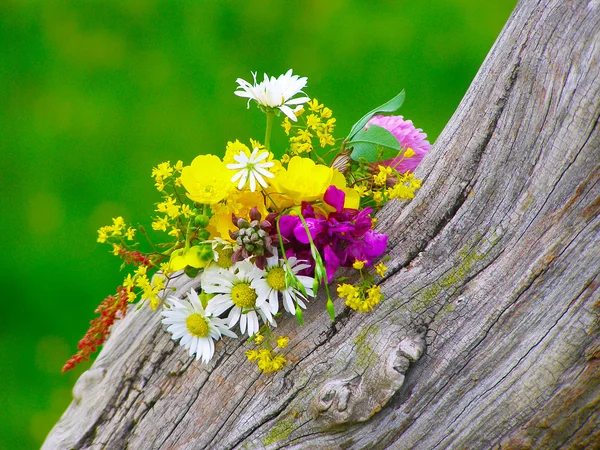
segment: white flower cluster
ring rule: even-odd
[[[301,108],[304,103],[311,101],[307,96],[292,98],[297,94],[302,93],[307,83],[307,77],[300,77],[297,75],[292,75],[292,68],[287,73],[276,78],[264,74],[264,80],[258,84],[256,80],[256,73],[252,73],[254,80],[254,84],[251,84],[245,80],[239,78],[235,81],[239,84],[238,90],[233,93],[239,97],[248,98],[248,108],[251,100],[255,100],[259,106],[274,109],[278,109],[286,115],[291,120],[295,122],[297,119],[294,113]],[[293,110],[290,106],[294,106]]]
[[[181,339],[180,344],[189,350],[189,355],[208,363],[214,354],[214,343],[223,336],[238,337],[230,329],[239,323],[240,333],[252,336],[259,331],[261,322],[276,326],[274,315],[278,313],[280,298],[285,310],[293,316],[296,306],[306,308],[304,301],[308,300],[298,287],[287,286],[286,279],[291,272],[301,284],[307,296],[313,296],[313,278],[297,274],[310,266],[293,257],[288,259],[287,264],[275,254],[267,260],[265,268],[261,269],[248,260],[241,261],[228,268],[223,268],[214,263],[205,269],[201,276],[202,296],[191,290],[186,300],[169,297],[162,312],[164,325],[168,325],[167,330],[173,334],[172,339],[177,340]]]

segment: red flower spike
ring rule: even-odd
[[[127,310],[129,290],[119,286],[117,292],[116,296],[110,295],[96,308],[95,312],[101,315],[90,322],[90,327],[78,345],[79,351],[66,362],[62,369],[62,373],[72,369],[80,362],[87,361],[92,353],[96,352],[97,348],[103,344],[110,334],[110,330],[116,319],[125,317]]]

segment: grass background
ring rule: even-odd
[[[338,121],[338,138],[363,114],[406,88],[407,99],[401,113],[427,132],[433,143],[459,102],[517,1],[513,0],[397,1],[328,0],[282,1],[267,0],[173,1],[143,0],[118,1],[6,0],[0,2],[0,238],[1,249],[0,272],[4,306],[0,321],[0,378],[3,393],[0,411],[0,449],[38,448],[71,400],[71,388],[85,367],[61,376],[61,365],[75,351],[97,304],[121,282],[120,264],[107,247],[96,243],[96,229],[122,214],[127,222],[148,224],[157,198],[150,175],[151,167],[165,160],[190,162],[198,153],[223,153],[227,140],[263,139],[265,119],[255,107],[247,111],[245,101],[233,95],[236,77],[251,79],[250,71],[278,75],[290,68],[309,80],[306,92],[331,108]],[[274,146],[285,142],[281,128],[275,127]]]

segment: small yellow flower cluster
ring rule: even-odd
[[[386,272],[388,269],[383,263],[383,261],[375,266],[375,269],[378,275],[383,278],[384,277]]]
[[[249,350],[245,353],[249,361],[256,361],[259,369],[260,370],[265,373],[273,372],[281,370],[285,366],[286,360],[281,354],[277,354],[271,350],[264,348],[266,349],[254,350]]]
[[[381,291],[379,286],[375,284],[367,288],[364,286],[357,286],[345,283],[338,285],[337,289],[338,295],[342,298],[346,298],[346,305],[355,310],[362,312],[369,312],[373,310],[374,306],[378,304],[383,298]]]
[[[175,166],[171,166],[170,161],[165,162],[161,163],[156,167],[152,169],[151,175],[155,180],[155,185],[158,191],[161,192],[165,189],[165,181],[171,177],[174,172],[181,173],[183,166],[183,161],[178,161]],[[180,181],[178,177],[175,181],[175,186],[180,186]]]
[[[362,270],[367,262],[366,260],[355,260],[355,261],[353,264],[353,268],[357,270]]]
[[[421,187],[422,180],[415,178],[413,173],[407,173],[398,175],[395,185],[387,189],[386,192],[390,200],[391,199],[397,198],[401,200],[408,200],[413,199],[415,195],[415,191]]]
[[[141,289],[141,297],[142,301],[148,300],[153,311],[159,306],[161,301],[159,295],[160,291],[165,289],[164,277],[158,273],[154,275],[150,281],[147,274],[148,266],[141,265],[134,271],[134,275],[128,274],[123,283],[123,287],[128,291],[128,301],[132,302],[136,300],[137,294],[132,291],[136,288]]]
[[[374,181],[375,186],[385,186],[387,182],[387,177],[392,174],[392,168],[388,166],[384,166],[380,165],[378,167],[379,173],[378,173],[373,177]]]
[[[415,193],[421,186],[422,180],[415,178],[412,172],[401,173],[389,166],[377,165],[376,169],[372,170],[372,174],[354,185],[353,189],[358,193],[361,198],[367,197],[371,197],[377,206],[381,206],[391,199],[410,200],[414,198]],[[408,149],[405,153],[405,157],[414,156],[412,149]]]
[[[156,218],[152,224],[154,230],[166,232],[169,225],[171,228],[168,234],[177,238],[181,233],[177,219],[181,216],[187,219],[193,216],[193,211],[186,203],[178,204],[178,200],[169,194],[164,193],[164,201],[158,203],[155,211],[166,215]]]
[[[116,237],[122,240],[125,238],[128,240],[134,240],[136,230],[132,227],[128,227],[121,216],[112,219],[114,225],[102,226],[98,231],[98,237],[97,242],[104,243],[112,237]]]
[[[304,118],[305,126],[299,126],[295,135],[290,137],[290,155],[299,155],[305,153],[310,153],[313,149],[313,138],[316,136],[322,149],[328,146],[336,145],[332,134],[335,128],[336,119],[332,117],[332,110],[319,103],[316,98],[307,103],[310,114]],[[292,125],[287,116],[281,124],[289,137]],[[304,108],[295,114],[301,118],[305,111]]]

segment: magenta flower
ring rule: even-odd
[[[410,158],[406,158],[402,159],[402,156],[381,162],[383,165],[390,166],[396,169],[399,173],[404,173],[410,170],[413,172],[431,147],[430,143],[426,139],[427,135],[420,129],[415,128],[411,120],[404,120],[402,116],[392,116],[374,115],[367,124],[366,128],[372,124],[379,126],[389,131],[399,141],[402,155],[406,149],[411,148],[416,154]]]
[[[323,258],[329,283],[331,282],[338,267],[351,267],[356,260],[366,261],[367,266],[372,265],[374,259],[378,257],[385,251],[387,244],[387,236],[372,230],[373,223],[370,214],[373,210],[369,207],[362,210],[344,208],[345,193],[334,186],[330,186],[324,196],[324,201],[336,210],[326,217],[315,212],[312,206],[307,202],[302,203],[302,214],[306,221],[311,238]],[[314,270],[314,262],[310,256],[309,238],[305,228],[298,216],[282,216],[280,223],[280,229],[288,250],[287,255],[306,260],[313,265],[311,270]]]

